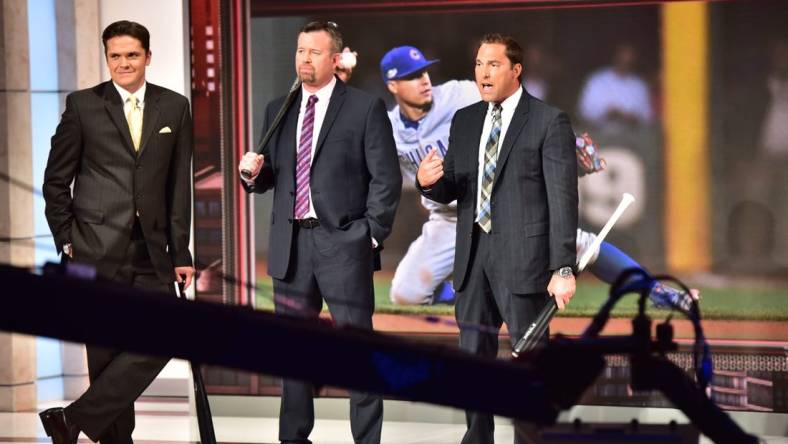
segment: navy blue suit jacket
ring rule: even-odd
[[[321,229],[314,232],[323,252],[334,252],[356,258],[372,257],[372,237],[381,244],[390,234],[401,191],[401,177],[391,126],[383,101],[355,88],[349,87],[337,79],[317,141],[310,174],[310,187],[315,211],[321,224]],[[268,272],[273,278],[283,279],[288,272],[293,238],[293,217],[295,197],[296,131],[301,94],[299,93],[283,119],[280,126],[263,149],[264,165],[253,186],[244,185],[247,191],[259,193],[274,189],[268,259]],[[263,134],[267,131],[285,98],[281,97],[268,104],[263,125]]]

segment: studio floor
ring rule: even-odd
[[[196,418],[189,414],[188,398],[159,398],[147,397],[136,403],[137,424],[133,437],[136,444],[156,444],[199,443]],[[465,426],[455,420],[461,412],[453,412],[454,420],[448,422],[384,421],[382,442],[389,444],[414,444],[419,443],[442,444],[455,444],[460,442]],[[218,441],[222,443],[277,443],[277,417],[215,416],[214,421]],[[40,444],[49,442],[35,412],[0,413],[0,444]],[[635,415],[644,423],[651,421],[658,423],[681,415],[671,409],[615,409],[599,407],[581,407],[562,415],[561,421],[583,416],[590,421],[605,417],[609,420],[624,419]],[[341,419],[317,419],[311,438],[313,442],[323,444],[352,443],[348,421]],[[771,415],[736,419],[753,427],[769,430],[772,435],[763,436],[767,444],[788,444],[786,415]],[[498,419],[495,434],[497,443],[512,443],[514,431],[506,419]],[[220,410],[233,410],[226,407],[228,403],[242,405],[245,409],[249,407],[249,400],[228,397],[220,402]],[[323,410],[334,409],[346,401],[336,399],[317,402],[327,404],[317,407],[318,416]],[[62,405],[66,402],[50,402],[39,405],[40,409]],[[271,406],[276,404],[276,397],[260,401]],[[83,434],[78,442],[85,443],[91,442]],[[396,410],[404,406],[395,404],[391,410]],[[701,438],[701,443],[711,443],[707,439]],[[430,407],[417,405],[416,410]]]

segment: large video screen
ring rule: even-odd
[[[264,107],[271,100],[286,93],[295,76],[294,57],[298,29],[313,19],[336,21],[348,47],[359,55],[348,84],[382,98],[391,111],[397,105],[380,68],[381,57],[394,47],[413,46],[428,60],[439,60],[427,70],[434,98],[433,113],[479,101],[473,70],[478,41],[488,32],[511,34],[525,48],[523,83],[529,93],[569,113],[576,135],[589,134],[607,164],[606,170],[580,178],[580,228],[590,234],[598,233],[626,191],[637,198],[605,240],[653,273],[673,273],[701,292],[703,313],[707,320],[741,320],[735,329],[720,327],[720,335],[727,339],[771,339],[788,313],[788,180],[784,172],[788,162],[788,46],[782,19],[788,16],[788,5],[781,2],[707,3],[701,29],[686,29],[660,5],[598,8],[457,12],[339,13],[335,15],[253,17],[251,26],[252,98],[255,137],[259,139]],[[382,270],[375,276],[376,304],[375,326],[377,330],[413,333],[453,332],[451,256],[445,245],[455,234],[452,220],[428,209],[406,174],[404,188],[392,235],[384,243]],[[570,333],[573,319],[593,315],[604,300],[613,276],[597,272],[593,263],[579,280],[578,292],[562,316]],[[259,309],[273,308],[270,279],[265,275],[271,195],[256,195],[254,209]],[[425,137],[419,149],[399,152],[403,172],[415,165],[430,147],[443,145],[449,151],[448,130]],[[635,300],[623,304],[617,313],[623,316],[634,313]],[[702,47],[676,45],[685,36]],[[680,145],[688,136],[695,146]]]

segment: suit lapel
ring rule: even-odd
[[[120,95],[112,82],[105,83],[104,94],[104,101],[105,107],[113,122],[116,127],[127,150],[131,155],[136,156],[126,118],[123,111],[123,104]]]
[[[478,137],[469,139],[470,146],[468,147],[470,160],[472,168],[471,171],[474,171],[474,180],[471,181],[474,199],[476,197],[478,185],[476,178],[478,178],[479,172],[479,148],[481,140],[484,123],[487,116],[487,112],[488,106],[487,102],[479,102],[474,114],[471,118],[471,122],[472,126],[469,127],[469,134],[473,134],[478,135]],[[474,208],[476,207],[477,203],[474,203]]]
[[[338,115],[345,98],[346,87],[344,83],[338,79],[337,80],[330,99],[328,108],[322,124],[321,129],[315,149],[312,164],[314,167],[314,160],[317,156],[319,151],[323,144],[335,120]]]
[[[279,139],[276,139],[276,146],[281,146],[284,148],[281,152],[277,152],[276,155],[281,157],[282,161],[287,163],[281,165],[281,171],[292,172],[295,179],[295,168],[298,144],[296,140],[297,127],[303,93],[299,93],[289,108],[280,128]]]
[[[143,113],[143,121],[142,132],[138,156],[141,156],[153,132],[155,131],[160,111],[159,106],[159,100],[161,91],[154,85],[147,83]]]
[[[503,144],[500,150],[496,164],[496,170],[493,182],[493,189],[497,183],[499,177],[512,149],[514,144],[526,123],[528,119],[529,103],[529,94],[522,88],[522,95],[519,101],[507,130]]]

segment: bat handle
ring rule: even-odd
[[[512,352],[513,357],[518,357],[521,353],[529,351],[533,349],[537,346],[539,338],[543,336],[547,329],[550,322],[558,310],[558,307],[554,297],[551,297],[537,317],[529,326],[524,334],[515,345]]]
[[[180,282],[177,282],[179,293],[179,297],[182,298],[186,299],[185,288],[186,279],[186,275],[185,274],[181,274],[180,276],[181,280]]]
[[[511,355],[514,357],[518,357],[525,349],[527,343],[532,332],[536,327],[536,323],[534,320],[530,325],[526,332],[518,341],[515,345]]]

